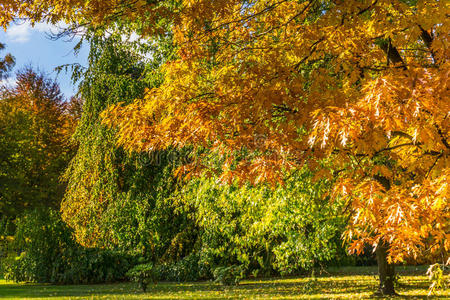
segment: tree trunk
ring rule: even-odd
[[[384,295],[397,295],[394,288],[395,272],[395,268],[394,264],[389,264],[387,260],[387,252],[388,248],[386,244],[382,244],[380,243],[376,250],[376,255],[378,267],[380,284],[377,294]]]

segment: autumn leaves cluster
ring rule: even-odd
[[[105,124],[118,128],[119,144],[132,151],[190,146],[206,147],[224,157],[222,180],[249,180],[253,182],[280,182],[287,170],[306,165],[335,181],[335,187],[330,195],[347,198],[352,216],[346,237],[353,242],[350,250],[360,252],[365,244],[390,244],[389,258],[397,262],[409,257],[430,256],[441,254],[449,250],[449,154],[450,102],[448,90],[450,64],[448,60],[449,6],[445,1],[390,1],[378,0],[326,1],[297,1],[279,0],[243,1],[232,0],[208,1],[107,1],[21,1],[5,0],[0,14],[4,26],[15,16],[29,17],[36,21],[64,22],[77,25],[109,26],[114,22],[125,24],[144,38],[157,40],[158,36],[173,36],[175,51],[163,66],[164,82],[160,87],[148,90],[144,98],[127,105],[112,106],[103,115]],[[233,164],[243,147],[257,154]],[[183,172],[202,169],[200,164],[184,167]],[[252,143],[256,136],[264,136],[263,143]]]

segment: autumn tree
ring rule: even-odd
[[[238,178],[255,182],[278,182],[286,169],[297,168],[305,164],[322,176],[333,176],[337,182],[332,194],[347,198],[352,217],[345,237],[352,241],[350,252],[361,252],[364,244],[373,245],[379,260],[380,294],[393,294],[394,264],[408,257],[435,259],[437,255],[448,258],[450,213],[448,201],[450,103],[448,89],[449,63],[448,59],[449,7],[445,1],[429,0],[374,0],[324,1],[258,0],[181,1],[178,5],[170,6],[171,1],[112,1],[103,6],[97,1],[26,1],[4,0],[4,10],[0,15],[5,26],[16,15],[40,20],[88,23],[106,26],[112,22],[130,22],[143,37],[155,34],[156,25],[167,19],[177,47],[177,57],[163,65],[164,82],[160,87],[149,90],[144,98],[126,106],[114,105],[106,115],[106,123],[119,127],[119,143],[128,149],[139,151],[196,145],[207,147],[225,157],[223,180]],[[243,147],[258,154],[233,164],[237,154]],[[326,158],[333,163],[333,173],[321,168],[320,162]],[[201,159],[194,161],[188,172],[202,169]]]
[[[110,110],[109,124],[119,125],[120,143],[135,150],[195,144],[210,147],[230,158],[224,163],[225,173],[223,179],[238,177],[255,181],[279,181],[284,168],[298,167],[304,163],[326,176],[338,177],[333,194],[346,197],[351,205],[352,218],[345,237],[352,241],[350,251],[360,253],[366,243],[376,248],[380,275],[380,294],[394,294],[394,263],[410,257],[441,255],[446,259],[449,245],[448,167],[449,145],[448,51],[445,46],[448,41],[448,7],[439,1],[301,1],[223,1],[212,4],[206,1],[186,2],[181,19],[174,28],[180,59],[165,64],[166,80],[161,88],[150,90],[145,98],[131,106],[116,106]],[[236,166],[231,163],[241,146],[261,153],[251,160],[242,161]],[[334,163],[334,172],[320,171],[319,160],[330,157]]]
[[[14,218],[26,208],[45,206],[58,207],[64,191],[64,187],[59,178],[67,164],[73,148],[69,142],[73,124],[65,110],[65,105],[58,84],[43,74],[28,68],[17,73],[16,86],[3,90],[0,99],[0,167],[0,214],[9,218]]]
[[[73,123],[76,124],[80,121],[83,110],[83,106],[84,102],[82,98],[78,96],[72,96],[69,100],[65,105],[65,110],[67,114],[71,117]],[[74,130],[76,126],[73,126]]]

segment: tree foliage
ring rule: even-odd
[[[126,152],[116,145],[115,131],[101,124],[99,114],[109,105],[125,100],[130,102],[134,99],[143,95],[145,87],[158,85],[161,81],[161,75],[155,67],[165,57],[161,53],[166,50],[161,44],[157,49],[148,44],[132,43],[124,42],[118,33],[106,38],[99,34],[91,37],[91,43],[88,68],[80,73],[80,96],[84,100],[82,116],[74,136],[79,145],[78,150],[65,174],[68,186],[61,209],[63,219],[74,229],[77,239],[82,245],[90,247],[96,246],[136,252],[152,261],[180,259],[189,251],[189,236],[196,233],[183,212],[176,210],[176,205],[171,202],[170,198],[177,185],[177,181],[173,176],[173,167],[179,162],[166,152],[137,154]],[[143,54],[152,53],[152,57],[148,60]],[[170,47],[170,39],[166,46]]]
[[[342,195],[351,203],[353,215],[346,237],[354,241],[349,249],[360,253],[365,243],[374,245],[389,243],[389,260],[402,261],[405,257],[447,253],[449,246],[448,174],[449,146],[448,50],[446,46],[449,32],[448,5],[441,1],[217,1],[183,1],[182,13],[173,28],[179,58],[164,65],[165,81],[160,88],[150,90],[142,100],[126,107],[116,106],[110,109],[106,123],[119,126],[119,142],[129,149],[138,150],[195,144],[211,148],[230,158],[224,162],[225,179],[237,177],[254,181],[279,181],[284,168],[298,167],[305,163],[322,176],[338,178],[333,195]],[[243,146],[261,154],[236,166],[230,163],[237,152]],[[317,162],[324,158],[332,158],[334,173],[320,168]]]
[[[219,185],[216,178],[203,177],[192,181],[183,189],[183,200],[194,209],[194,216],[199,228],[200,235],[198,252],[202,263],[213,268],[224,266],[241,265],[245,273],[266,274],[295,274],[345,256],[340,238],[347,220],[346,215],[342,213],[343,203],[337,199],[332,205],[322,196],[330,186],[330,182],[323,180],[319,182],[312,182],[312,175],[309,171],[301,170],[289,175],[285,185],[274,189],[266,185]]]
[[[299,168],[305,163],[321,177],[336,177],[332,198],[340,195],[350,203],[352,215],[346,235],[352,242],[351,251],[360,252],[366,242],[374,247],[389,245],[389,261],[402,261],[406,257],[442,255],[448,257],[450,212],[448,202],[450,103],[448,89],[449,62],[448,57],[449,7],[447,1],[427,0],[361,0],[339,1],[315,0],[304,1],[282,0],[209,0],[159,1],[110,1],[106,6],[97,1],[30,1],[4,0],[4,10],[0,14],[4,26],[14,15],[53,22],[60,20],[101,25],[129,21],[136,26],[143,37],[153,34],[162,20],[170,24],[166,29],[173,33],[178,55],[161,67],[165,75],[163,85],[148,90],[143,98],[129,105],[113,105],[105,115],[107,124],[118,127],[119,144],[130,150],[140,151],[200,145],[223,155],[223,180],[228,181],[239,178],[256,182],[279,182],[286,169]],[[236,156],[243,147],[259,154],[234,164]],[[319,161],[329,157],[333,171],[321,168]],[[191,168],[180,171],[202,170],[201,159],[193,161]]]
[[[64,103],[58,84],[42,74],[27,68],[17,74],[16,87],[2,90],[0,105],[0,214],[12,218],[21,213],[24,209],[39,206],[47,206],[58,207],[64,192],[64,186],[60,180],[60,176],[66,167],[74,148],[70,141],[70,137],[73,131],[74,122]]]

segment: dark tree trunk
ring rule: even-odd
[[[388,247],[384,243],[382,244],[380,243],[376,250],[376,255],[378,267],[380,284],[377,294],[382,295],[397,295],[394,288],[395,272],[395,268],[394,264],[389,264],[387,260],[387,253]]]
[[[394,288],[395,274],[395,268],[394,264],[389,264],[387,260],[387,254],[389,245],[382,240],[380,240],[377,246],[376,251],[376,257],[378,266],[380,285],[376,295],[397,295]],[[374,179],[376,180],[382,185],[386,191],[390,190],[391,186],[390,180],[383,176],[374,175]]]

